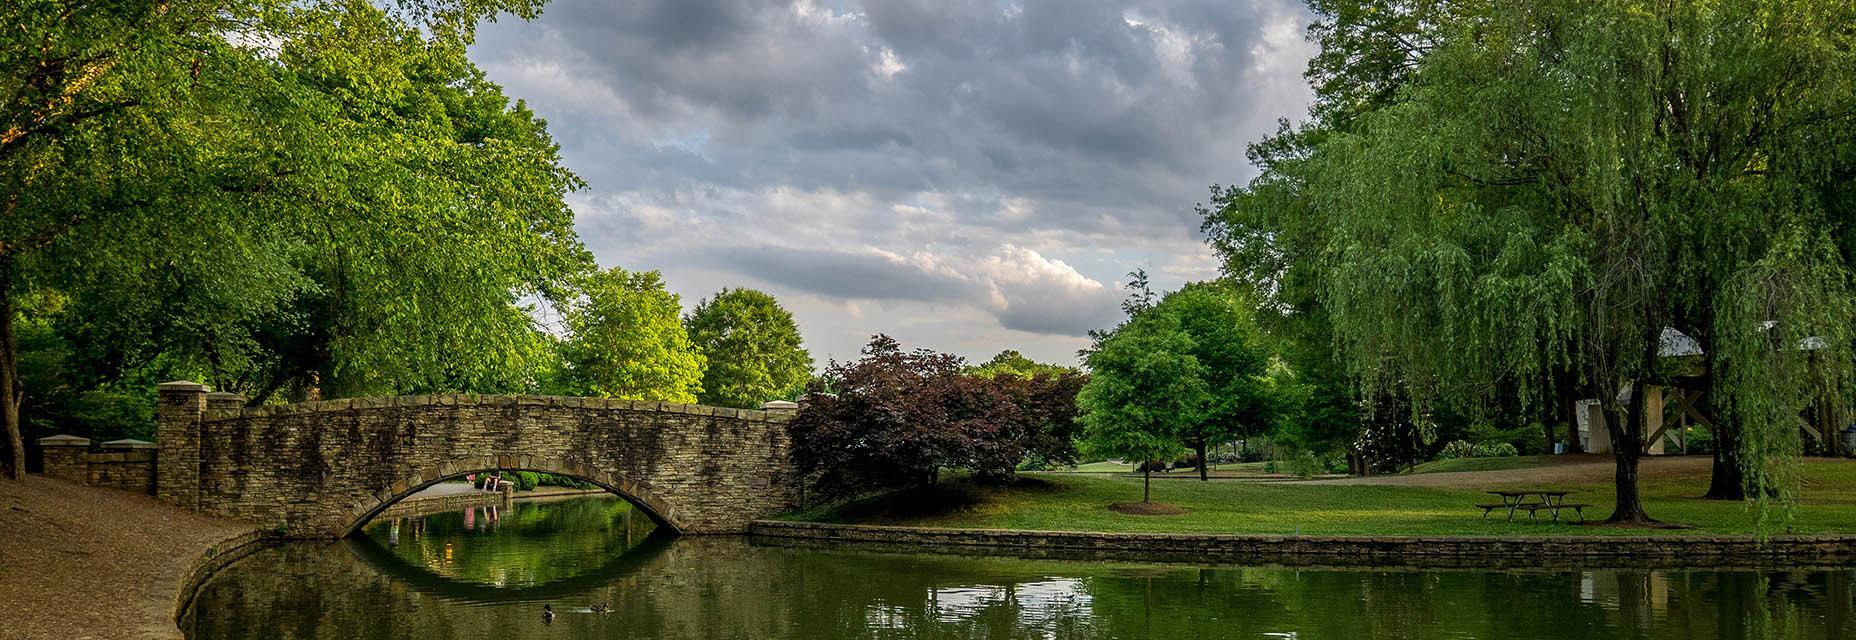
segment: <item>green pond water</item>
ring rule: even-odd
[[[202,587],[182,624],[191,639],[395,639],[792,638],[796,639],[909,638],[1856,638],[1856,569],[1486,571],[1391,569],[1334,570],[1013,558],[784,547],[735,538],[653,536],[651,521],[622,500],[597,497],[377,521],[359,538],[333,543],[293,543],[260,551],[220,572]],[[588,612],[594,603],[610,603],[611,613]],[[559,613],[550,622],[541,615],[544,603]]]

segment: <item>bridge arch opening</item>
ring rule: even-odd
[[[376,517],[401,501],[438,483],[472,474],[529,471],[568,477],[592,484],[629,502],[657,523],[660,531],[677,536],[688,530],[672,507],[648,488],[631,481],[584,466],[553,459],[525,458],[521,462],[509,463],[492,458],[483,458],[453,462],[416,473],[377,491],[346,514],[344,527],[336,533],[341,537],[355,537]]]

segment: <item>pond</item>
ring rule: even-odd
[[[914,638],[1856,638],[1856,569],[1481,571],[1392,569],[1346,570],[1025,559],[785,547],[732,538],[653,536],[650,520],[618,498],[588,497],[554,502],[528,502],[372,523],[364,536],[335,543],[292,543],[260,551],[227,568],[204,584],[182,624],[191,639],[425,639]],[[611,613],[590,613],[595,603],[610,603]],[[543,604],[560,613],[549,622],[542,615]]]

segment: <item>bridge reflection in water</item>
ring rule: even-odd
[[[342,544],[358,559],[410,589],[452,601],[477,603],[543,601],[566,597],[608,584],[644,563],[667,546],[672,536],[660,533],[654,520],[617,496],[601,495],[542,501],[517,501],[505,506],[487,506],[379,520],[369,525],[362,536],[346,538]]]
[[[1024,559],[763,546],[738,538],[670,537],[637,530],[640,518],[614,499],[586,499],[474,514],[467,525],[461,512],[401,521],[398,546],[391,544],[392,521],[376,523],[370,535],[333,544],[295,543],[261,551],[216,575],[201,591],[184,625],[194,639],[457,638],[817,638],[1441,638],[1823,638],[1856,637],[1856,572],[1846,568],[1739,570],[1528,570],[1309,569]],[[563,613],[549,625],[538,614],[544,602]],[[611,615],[585,613],[588,604],[611,602]]]

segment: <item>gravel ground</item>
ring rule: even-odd
[[[169,640],[179,637],[171,610],[186,571],[200,553],[215,542],[249,531],[249,525],[205,517],[160,505],[150,496],[87,486],[31,475],[22,482],[0,479],[0,609],[7,617],[0,625],[0,636],[8,640],[155,639]]]

